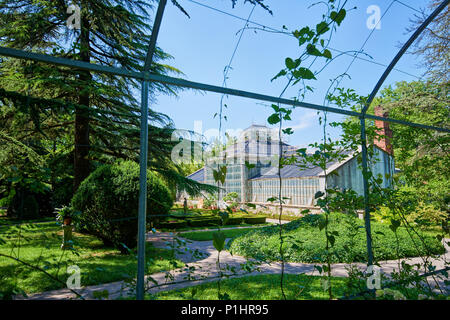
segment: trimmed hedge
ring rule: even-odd
[[[262,224],[266,222],[266,217],[264,216],[253,216],[251,217],[246,217],[244,218],[244,222],[248,224]]]
[[[183,228],[187,227],[187,221],[183,220],[178,220],[176,221],[168,221],[160,222],[158,226],[159,228],[170,229],[174,229]]]
[[[215,226],[221,224],[221,219],[217,217],[211,217],[213,216],[206,218],[191,218],[187,219],[187,222],[189,226],[194,227],[200,227]]]
[[[221,220],[218,216],[210,214],[193,215],[187,217],[183,215],[178,217],[176,214],[170,214],[167,218],[163,219],[159,222],[155,223],[156,227],[161,228],[183,228],[187,226],[194,227],[205,227],[216,226],[221,224]],[[266,222],[266,216],[246,215],[234,214],[230,216],[225,225],[238,225],[243,223],[252,224],[262,224]],[[169,226],[168,224],[169,219],[173,221]],[[174,222],[176,221],[180,222],[179,225]]]
[[[226,225],[238,225],[243,223],[244,219],[243,217],[234,217],[232,216],[227,220]]]
[[[124,253],[128,252],[126,247],[133,248],[137,246],[137,225],[139,190],[139,164],[131,161],[123,161],[110,165],[104,165],[98,168],[87,177],[81,184],[72,200],[72,207],[81,213],[78,227],[79,231],[94,235],[103,241],[105,245],[113,245]],[[147,176],[147,214],[167,214],[173,204],[173,199],[168,188],[158,176],[149,170]]]

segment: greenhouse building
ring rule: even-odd
[[[217,185],[213,176],[213,169],[217,170],[219,164],[227,163],[226,179],[221,191],[221,197],[231,192],[237,192],[239,202],[265,206],[276,206],[267,199],[278,197],[280,180],[281,175],[282,187],[282,196],[287,207],[300,209],[315,207],[315,193],[325,190],[325,172],[318,166],[304,164],[301,168],[297,165],[284,165],[278,175],[278,160],[280,152],[283,152],[283,157],[291,157],[298,149],[283,142],[281,144],[266,126],[252,125],[244,131],[236,143],[226,148],[224,152],[217,157],[206,159],[204,167],[187,177],[202,183]],[[353,190],[359,194],[363,195],[363,184],[362,171],[358,164],[357,157],[358,152],[342,154],[341,161],[328,162],[326,170],[327,174],[326,178],[327,188],[337,188],[343,190]],[[389,139],[391,132],[385,123],[379,120],[379,130],[385,138],[383,140],[374,142],[374,151],[372,171],[375,176],[380,175],[383,179],[382,187],[389,187],[394,170],[394,163],[391,145]]]

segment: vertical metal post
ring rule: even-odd
[[[137,300],[143,300],[144,296],[145,259],[146,228],[147,197],[147,171],[148,149],[148,93],[149,83],[146,79],[142,81],[141,96],[141,116],[140,149],[140,178],[139,201],[138,224],[138,262],[137,279],[136,296]]]
[[[373,254],[372,245],[371,228],[370,217],[369,198],[368,175],[367,152],[367,142],[365,124],[365,118],[360,116],[361,130],[361,135],[362,157],[362,172],[363,178],[364,200],[365,213],[364,215],[366,235],[366,239],[368,258],[368,266],[373,265]]]
[[[159,31],[165,7],[167,0],[160,0],[159,3],[153,27],[150,41],[144,66],[144,71],[146,74],[146,78],[142,81],[141,96],[141,122],[140,145],[140,181],[139,202],[138,225],[138,265],[137,276],[136,299],[139,300],[144,300],[145,282],[145,265],[146,223],[147,201],[147,171],[148,149],[148,99],[149,89],[148,72],[152,63]]]

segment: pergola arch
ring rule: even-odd
[[[148,94],[149,82],[157,82],[182,87],[195,89],[281,104],[357,117],[361,120],[361,132],[362,160],[363,172],[367,172],[367,153],[365,123],[365,119],[379,120],[403,125],[449,133],[449,129],[378,116],[367,114],[367,110],[384,82],[397,63],[409,47],[442,10],[449,4],[450,0],[444,0],[420,26],[398,52],[376,84],[361,112],[350,111],[266,95],[245,91],[216,86],[163,75],[153,74],[149,72],[164,11],[167,0],[160,0],[155,18],[143,72],[137,72],[115,67],[105,66],[79,61],[4,47],[0,47],[0,55],[15,58],[37,61],[95,72],[111,74],[141,80],[141,121],[140,154],[140,187],[138,225],[138,263],[137,286],[137,299],[141,300],[144,296],[145,243],[146,211],[147,202],[146,191],[146,186],[148,138],[148,123],[147,119],[148,109]],[[363,174],[364,184],[365,212],[365,218],[368,258],[368,265],[372,265],[373,261],[372,244],[370,225],[370,211],[368,205],[368,181],[365,174]]]

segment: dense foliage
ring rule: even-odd
[[[286,261],[297,262],[317,263],[325,261],[327,255],[324,245],[326,241],[325,234],[319,229],[324,220],[324,215],[309,215],[284,225],[285,236],[284,255]],[[362,221],[350,215],[338,214],[331,214],[329,218],[329,231],[336,235],[334,244],[331,248],[331,262],[367,262],[367,253],[365,232]],[[377,261],[395,259],[401,257],[412,257],[426,254],[425,248],[421,245],[417,236],[413,235],[414,242],[404,228],[397,229],[398,241],[398,252],[397,248],[397,240],[394,234],[387,224],[373,222],[372,227],[374,256]],[[233,240],[229,248],[235,254],[261,259],[275,261],[280,260],[279,251],[279,235],[277,226],[271,226],[255,230]],[[425,242],[432,253],[437,254],[443,253],[443,248],[439,241],[429,235],[424,235]]]
[[[127,251],[126,247],[132,248],[136,247],[139,188],[139,165],[131,161],[125,161],[110,165],[105,165],[98,168],[81,184],[72,201],[73,209],[81,212],[80,219],[80,230],[96,236],[103,240],[107,244],[112,244],[117,247],[123,252]],[[148,171],[147,184],[147,214],[167,214],[173,204],[173,198],[168,188],[155,173]]]
[[[432,206],[436,209],[449,213],[450,197],[450,186],[448,182],[450,178],[450,163],[449,150],[450,134],[401,125],[392,125],[394,154],[396,167],[400,169],[399,178],[400,185],[405,185],[410,195],[423,202]],[[381,91],[381,96],[375,102],[382,105],[392,118],[445,128],[449,128],[450,109],[448,107],[448,101],[449,84],[417,81],[413,82],[397,82],[394,88],[390,86]]]
[[[20,59],[0,57],[0,142],[3,147],[0,151],[0,206],[14,207],[12,215],[22,218],[29,210],[23,210],[22,202],[27,202],[25,208],[37,207],[33,203],[47,202],[46,206],[58,207],[68,204],[78,186],[100,164],[113,162],[118,159],[136,160],[139,156],[140,120],[140,98],[135,93],[141,84],[138,80],[107,74],[98,74],[87,71]],[[0,45],[60,57],[107,66],[114,66],[137,72],[142,71],[150,38],[152,22],[150,16],[155,1],[124,1],[82,0],[73,3],[81,7],[79,28],[68,28],[67,23],[70,19],[67,1],[0,0]],[[175,130],[170,117],[149,109],[149,168],[164,174],[167,183],[192,193],[200,192],[202,186],[186,179],[182,168],[170,161],[171,152],[177,141],[171,141]],[[150,71],[156,74],[181,73],[166,63],[172,57],[157,46]],[[152,81],[150,85],[151,100],[157,93],[175,94],[176,88]],[[44,191],[51,193],[49,197],[39,199]],[[38,156],[40,161],[32,160],[30,154]],[[25,199],[28,193],[33,193],[33,198]],[[24,152],[25,147],[33,152]]]

